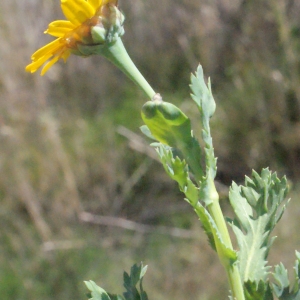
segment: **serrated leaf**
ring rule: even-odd
[[[182,187],[182,191],[186,196],[186,200],[190,203],[192,207],[195,207],[197,205],[199,196],[199,190],[194,184],[189,177],[187,177],[186,184],[186,185]]]
[[[213,249],[214,250],[216,251],[215,239],[214,238],[213,227],[216,227],[215,223],[211,224],[211,219],[209,214],[207,210],[199,203],[195,209],[195,211],[201,221],[202,227],[208,238],[209,243]]]
[[[216,164],[216,159],[214,156],[214,152],[211,134],[210,133],[210,127],[209,122],[216,109],[216,105],[212,94],[210,80],[208,81],[208,85],[205,84],[203,70],[200,64],[197,69],[196,73],[191,75],[191,82],[190,87],[192,91],[191,97],[195,102],[199,110],[201,115],[202,131],[202,138],[205,144],[205,158],[206,172],[205,176],[209,181],[215,178],[217,169]]]
[[[274,293],[279,300],[300,300],[300,283],[299,279],[300,275],[300,266],[299,268],[300,260],[300,256],[299,252],[296,251],[296,260],[294,268],[294,282],[292,286],[291,284],[288,275],[288,273],[286,269],[282,263],[278,264],[280,265],[275,266],[275,271],[273,275],[275,281],[272,285]]]
[[[111,300],[124,300],[124,298],[122,296],[108,293],[109,296]]]
[[[289,288],[290,282],[288,277],[288,273],[286,269],[282,263],[278,264],[280,265],[275,266],[275,273],[273,274],[276,284],[273,285],[273,289],[277,297],[281,297],[284,293],[285,294],[289,292]]]
[[[139,265],[136,264],[131,267],[130,276],[128,273],[124,272],[123,279],[124,277],[124,286],[126,290],[123,294],[125,298],[125,300],[148,300],[147,294],[146,293],[143,289],[142,282],[143,276],[144,276],[147,269],[147,266],[143,267],[142,263]],[[136,286],[139,282],[140,293],[138,290]]]
[[[263,169],[260,175],[253,170],[251,178],[245,177],[245,186],[239,186],[233,183],[229,194],[230,202],[234,210],[236,216],[235,221],[231,225],[236,236],[239,247],[238,257],[240,273],[243,281],[248,282],[255,283],[258,290],[260,282],[266,282],[269,271],[267,264],[267,255],[275,237],[270,237],[271,232],[281,217],[285,207],[282,203],[284,202],[287,191],[286,178],[278,179],[276,173],[272,173],[267,169]]]
[[[86,281],[84,282],[87,287],[91,292],[92,299],[91,297],[90,300],[111,300],[111,299],[105,290],[98,286],[95,282],[91,281]]]
[[[300,253],[296,251],[296,259],[297,257],[295,264],[294,269],[293,267],[294,271],[294,274],[295,280],[293,288],[293,292],[295,293],[299,291],[300,289]]]
[[[91,291],[90,296],[91,296],[90,300],[148,300],[147,294],[143,289],[142,281],[147,269],[147,266],[144,267],[142,263],[139,265],[136,264],[131,267],[130,275],[124,271],[123,278],[124,281],[123,284],[126,290],[123,294],[124,298],[122,296],[108,293],[94,282],[92,281],[85,281],[87,288]],[[140,291],[139,292],[136,286],[139,282],[139,287]]]
[[[192,91],[192,95],[191,96],[197,105],[202,115],[202,119],[203,117],[207,123],[210,117],[214,114],[216,107],[216,105],[213,96],[212,96],[210,80],[208,82],[208,87],[205,83],[204,78],[203,69],[201,65],[199,65],[197,69],[196,73],[191,75],[191,82],[190,87]]]
[[[240,185],[239,187],[235,182],[233,182],[229,192],[229,196],[232,207],[234,210],[236,217],[235,222],[240,225],[238,227],[246,231],[249,226],[250,218],[252,217],[253,211],[246,198],[242,196],[241,189]]]
[[[213,201],[215,201],[216,200],[212,198],[215,196],[219,197],[218,196],[214,182],[214,178],[209,174],[209,169],[207,172],[208,176],[205,176],[200,183],[199,194],[199,196],[202,202],[204,202],[204,203],[206,207],[213,203]]]
[[[237,259],[237,255],[235,251],[226,247],[225,243],[223,241],[220,233],[219,230],[216,225],[215,222],[209,213],[204,206],[201,205],[201,203],[198,203],[197,208],[196,206],[195,211],[199,217],[200,220],[202,224],[204,230],[208,237],[210,244],[215,251],[217,247],[221,249],[220,253],[222,253],[228,262],[229,260],[231,265],[235,263]]]
[[[259,281],[258,283],[249,281],[248,281],[244,283],[245,300],[273,300],[273,297],[272,292],[268,283],[263,281]]]
[[[160,144],[160,146],[156,149],[160,159],[162,163],[165,170],[170,177],[178,183],[180,190],[184,193],[188,201],[194,208],[197,203],[199,198],[199,191],[197,187],[193,183],[190,178],[188,171],[188,167],[185,161],[180,159],[177,155],[175,158],[171,149],[164,145]]]
[[[252,188],[242,186],[242,192],[245,196],[247,199],[247,200],[251,206],[255,206],[261,195]]]

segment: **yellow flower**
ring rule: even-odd
[[[111,26],[116,24],[110,24],[115,22],[116,14],[112,14],[112,8],[116,8],[118,0],[61,0],[61,8],[67,20],[58,20],[49,24],[48,29],[44,32],[58,38],[47,44],[35,52],[31,57],[32,63],[26,66],[26,71],[33,73],[37,71],[45,62],[47,62],[42,69],[41,75],[44,75],[49,69],[53,65],[61,58],[66,62],[71,53],[84,56],[85,54],[81,53],[79,48],[83,45],[98,45],[105,42],[105,37],[109,31]],[[95,39],[92,29],[97,27],[103,33],[103,40],[100,38]]]

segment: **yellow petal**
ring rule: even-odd
[[[50,53],[42,57],[37,60],[26,66],[25,70],[28,72],[29,72],[33,73],[37,71],[37,69],[41,67],[53,54]]]
[[[49,69],[54,64],[60,59],[60,56],[56,56],[50,60],[43,68],[41,72],[41,76],[43,76]]]
[[[35,61],[39,59],[41,57],[49,53],[53,53],[57,51],[60,48],[64,46],[64,44],[62,43],[60,38],[57,39],[47,44],[39,49],[32,55],[31,59]]]
[[[95,10],[94,9],[89,3],[84,0],[61,0],[61,7],[64,14],[67,19],[75,25],[78,26],[80,25],[95,14]]]
[[[117,7],[118,1],[119,0],[102,0],[102,5],[111,4],[116,5]]]
[[[102,0],[87,0],[90,5],[92,6],[95,11],[99,10],[98,9],[102,4]]]
[[[50,23],[47,30],[43,33],[46,33],[56,37],[63,37],[65,34],[66,33],[74,29],[76,27],[69,21],[63,20],[59,20]]]
[[[71,51],[68,50],[64,52],[61,56],[61,57],[64,61],[65,62],[66,62],[68,58],[71,54]]]

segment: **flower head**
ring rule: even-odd
[[[26,66],[26,71],[34,73],[45,63],[40,75],[44,75],[49,69],[53,65],[61,58],[66,62],[71,53],[78,55],[87,56],[96,52],[88,49],[94,46],[104,45],[107,43],[112,43],[124,33],[123,25],[124,17],[117,8],[118,0],[61,0],[61,8],[67,20],[58,20],[49,24],[48,29],[44,32],[57,38],[36,51],[31,57],[32,63]]]

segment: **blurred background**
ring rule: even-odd
[[[61,61],[51,68],[43,78],[37,73],[31,75],[24,70],[33,52],[52,39],[42,33],[51,21],[63,18],[59,0],[1,0],[0,5],[0,238],[0,299],[34,300],[39,299],[85,299],[86,290],[82,280],[93,280],[110,292],[122,293],[122,272],[129,269],[133,263],[142,261],[149,266],[145,281],[145,287],[151,299],[227,299],[228,292],[225,274],[219,264],[215,254],[208,245],[197,218],[173,182],[165,174],[147,140],[138,130],[141,125],[140,110],[146,98],[121,72],[101,57],[80,58],[72,55],[66,64]],[[268,166],[282,176],[287,174],[291,187],[290,196],[292,200],[277,232],[278,237],[270,254],[270,263],[282,261],[289,267],[293,266],[295,249],[300,249],[299,225],[300,135],[300,1],[296,0],[179,0],[120,0],[120,6],[126,16],[124,43],[135,63],[157,92],[161,93],[165,100],[180,106],[192,119],[195,132],[199,132],[198,117],[189,95],[189,78],[200,62],[206,75],[211,77],[217,110],[212,122],[215,151],[218,158],[218,185],[225,214],[231,214],[226,195],[232,180],[242,184],[245,175]]]

